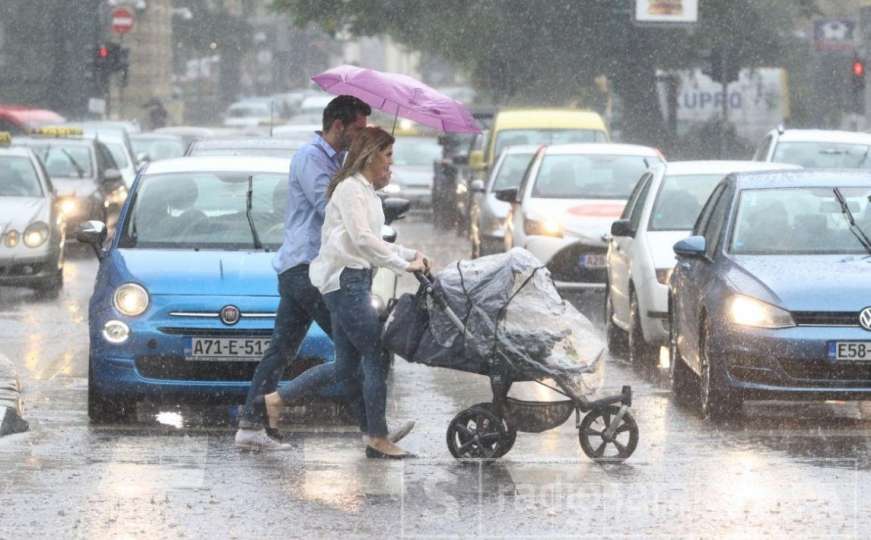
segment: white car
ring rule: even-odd
[[[621,352],[628,347],[629,360],[640,365],[656,366],[660,347],[668,343],[668,280],[675,263],[674,244],[690,235],[699,213],[717,183],[730,173],[800,168],[792,165],[746,161],[688,161],[668,163],[654,168],[643,176],[635,188],[619,220],[612,224],[607,256],[608,280],[605,302],[605,316],[608,345],[612,351]]]
[[[433,180],[435,172],[434,163],[442,157],[442,149],[436,137],[415,135],[413,136],[397,136],[393,148],[393,174],[391,182],[384,188],[384,192],[390,196],[399,197],[411,201],[413,209],[432,208],[432,192]]]
[[[754,154],[754,161],[785,163],[797,165],[806,168],[833,168],[866,169],[871,168],[871,134],[845,131],[802,129],[786,129],[778,128],[769,132]]]
[[[506,230],[506,248],[523,247],[530,251],[548,267],[559,290],[603,289],[606,282],[606,252],[611,223],[620,215],[637,181],[648,168],[664,161],[661,153],[653,148],[626,144],[591,143],[544,146],[536,153],[519,188],[496,191],[497,199],[512,203]]]
[[[56,202],[56,194],[44,167],[31,149],[20,147],[7,147],[9,140],[8,134],[0,133],[0,286],[20,286],[31,287],[41,294],[47,296],[57,296],[63,284],[64,248],[65,238],[63,217]]]

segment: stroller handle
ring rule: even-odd
[[[431,275],[428,275],[428,273],[421,271],[415,271],[413,273],[415,277],[419,282],[419,283],[425,287],[431,288],[434,285],[431,279]]]

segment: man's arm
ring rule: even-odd
[[[326,164],[310,155],[305,155],[295,166],[292,171],[292,175],[296,175],[296,180],[306,198],[312,205],[322,219],[325,217],[326,199],[326,191],[331,179],[331,175],[328,171]]]

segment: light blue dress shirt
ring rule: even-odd
[[[300,264],[309,264],[318,254],[320,249],[321,229],[324,221],[326,204],[326,190],[331,180],[341,167],[346,152],[338,152],[317,133],[313,140],[296,151],[290,165],[287,213],[285,217],[284,240],[273,261],[273,266],[277,272],[281,273]]]

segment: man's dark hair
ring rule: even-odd
[[[346,126],[354,122],[359,115],[366,116],[370,116],[372,111],[370,106],[358,98],[348,95],[340,95],[329,102],[323,113],[323,132],[328,131],[335,120],[341,120],[343,125]]]

